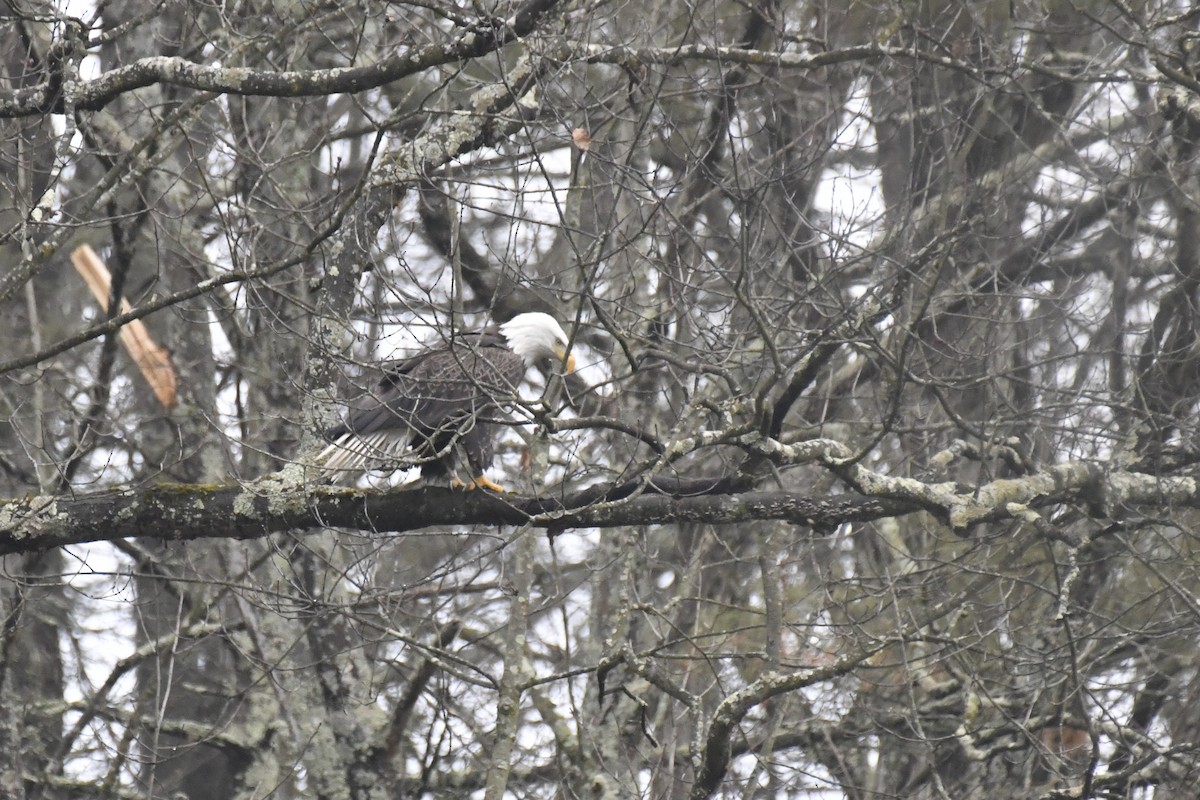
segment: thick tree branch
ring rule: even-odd
[[[1192,476],[1164,477],[1143,473],[1105,470],[1100,464],[1076,462],[1060,464],[1021,478],[998,480],[976,487],[892,477],[840,460],[849,453],[843,444],[819,439],[792,446],[761,439],[751,448],[779,465],[818,462],[840,475],[857,493],[812,497],[786,492],[719,493],[685,496],[645,493],[623,500],[594,503],[595,491],[564,498],[529,498],[429,488],[385,492],[296,486],[268,478],[242,486],[166,485],[69,497],[39,496],[16,499],[0,505],[0,554],[33,551],[78,543],[140,537],[171,541],[210,538],[255,538],[279,531],[332,527],[391,534],[435,526],[533,525],[555,534],[574,529],[695,522],[723,524],[760,520],[783,520],[828,532],[841,524],[930,511],[961,534],[982,523],[1003,520],[1040,521],[1035,509],[1058,504],[1080,504],[1107,516],[1136,505],[1200,507],[1200,488]]]
[[[317,70],[274,72],[244,68],[207,66],[178,57],[159,56],[146,58],[110,71],[95,79],[75,82],[73,86],[73,107],[78,110],[99,110],[124,93],[155,84],[171,85],[203,91],[244,95],[283,97],[300,97],[359,92],[378,87],[438,65],[457,62],[482,56],[532,32],[545,13],[556,5],[557,0],[531,0],[509,19],[480,20],[476,25],[462,30],[448,42],[423,47],[397,54],[373,64]],[[0,94],[0,119],[65,112],[61,75],[52,73],[39,85]]]
[[[437,526],[492,526],[529,524],[556,533],[574,529],[684,521],[737,522],[759,519],[785,519],[800,524],[837,523],[859,519],[871,519],[919,510],[915,504],[851,496],[815,499],[777,492],[678,498],[648,494],[629,501],[576,508],[553,500],[502,496],[431,487],[382,493],[363,490],[295,487],[264,481],[237,488],[173,484],[133,491],[121,490],[74,497],[30,497],[0,505],[0,554],[129,537],[143,537],[171,541],[213,538],[249,539],[294,529],[343,528],[380,533],[395,533]]]
[[[409,50],[372,64],[326,69],[276,72],[246,68],[209,66],[178,57],[159,56],[145,58],[73,85],[74,107],[79,110],[99,110],[124,93],[158,83],[203,91],[253,96],[300,97],[359,92],[376,88],[435,66],[480,57],[532,32],[546,12],[557,4],[557,0],[533,0],[508,19],[483,20],[462,30],[448,42]],[[673,65],[690,61],[710,61],[785,69],[811,70],[849,62],[885,59],[919,60],[985,80],[991,77],[1008,78],[1008,69],[981,70],[962,60],[907,48],[881,45],[862,45],[810,53],[783,52],[740,47],[697,45],[657,48],[641,48],[595,43],[565,42],[554,46],[553,56],[556,60],[612,64],[633,68],[645,64]],[[63,75],[51,74],[40,84],[0,94],[0,119],[63,112]],[[1081,73],[1077,70],[1051,70],[1036,64],[1029,69],[1050,74],[1056,79],[1080,82],[1153,82],[1155,75],[1115,70]],[[1180,74],[1160,63],[1159,70],[1175,81]]]
[[[1012,70],[1008,66],[980,67],[965,60],[911,47],[865,44],[807,53],[702,44],[659,47],[633,47],[617,44],[570,41],[557,44],[552,57],[565,61],[572,60],[619,65],[632,70],[647,64],[675,65],[695,61],[708,61],[723,64],[746,64],[774,69],[811,70],[858,61],[892,60],[922,62],[964,74],[983,83],[994,78],[1006,81],[1012,78]],[[1075,66],[1056,69],[1037,63],[1022,64],[1029,71],[1049,76],[1056,80],[1083,83],[1121,83],[1132,82],[1153,83],[1158,76],[1149,71],[1129,68],[1082,70]]]

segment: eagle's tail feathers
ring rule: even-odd
[[[321,480],[330,481],[352,479],[372,469],[382,462],[400,462],[409,449],[408,435],[399,435],[395,432],[379,431],[363,435],[351,432],[345,433],[325,447],[314,459],[314,464],[321,469]]]

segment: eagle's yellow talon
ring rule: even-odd
[[[506,493],[504,487],[488,479],[486,476],[481,475],[465,483],[457,478],[452,478],[451,485],[454,488],[462,488],[467,491],[472,491],[476,489],[486,489],[498,493]]]

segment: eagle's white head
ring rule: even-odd
[[[575,369],[575,356],[566,352],[569,342],[568,336],[557,321],[548,314],[540,312],[525,312],[517,315],[498,327],[513,351],[523,358],[526,364],[532,366],[546,358],[565,365],[567,373]]]

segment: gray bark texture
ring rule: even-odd
[[[7,798],[299,799],[480,798],[1160,798],[1192,795],[1200,775],[1200,106],[1200,17],[1189,3],[1094,0],[766,0],[587,4],[546,0],[73,4],[0,1],[0,409],[0,796]],[[550,312],[569,334],[577,371],[533,367],[496,426],[495,492],[430,485],[385,465],[349,486],[318,483],[312,460],[325,430],[377,387],[379,364],[525,311]],[[165,403],[132,342],[151,340],[168,361],[177,392]],[[109,269],[107,296],[98,303],[70,257],[88,244]]]

